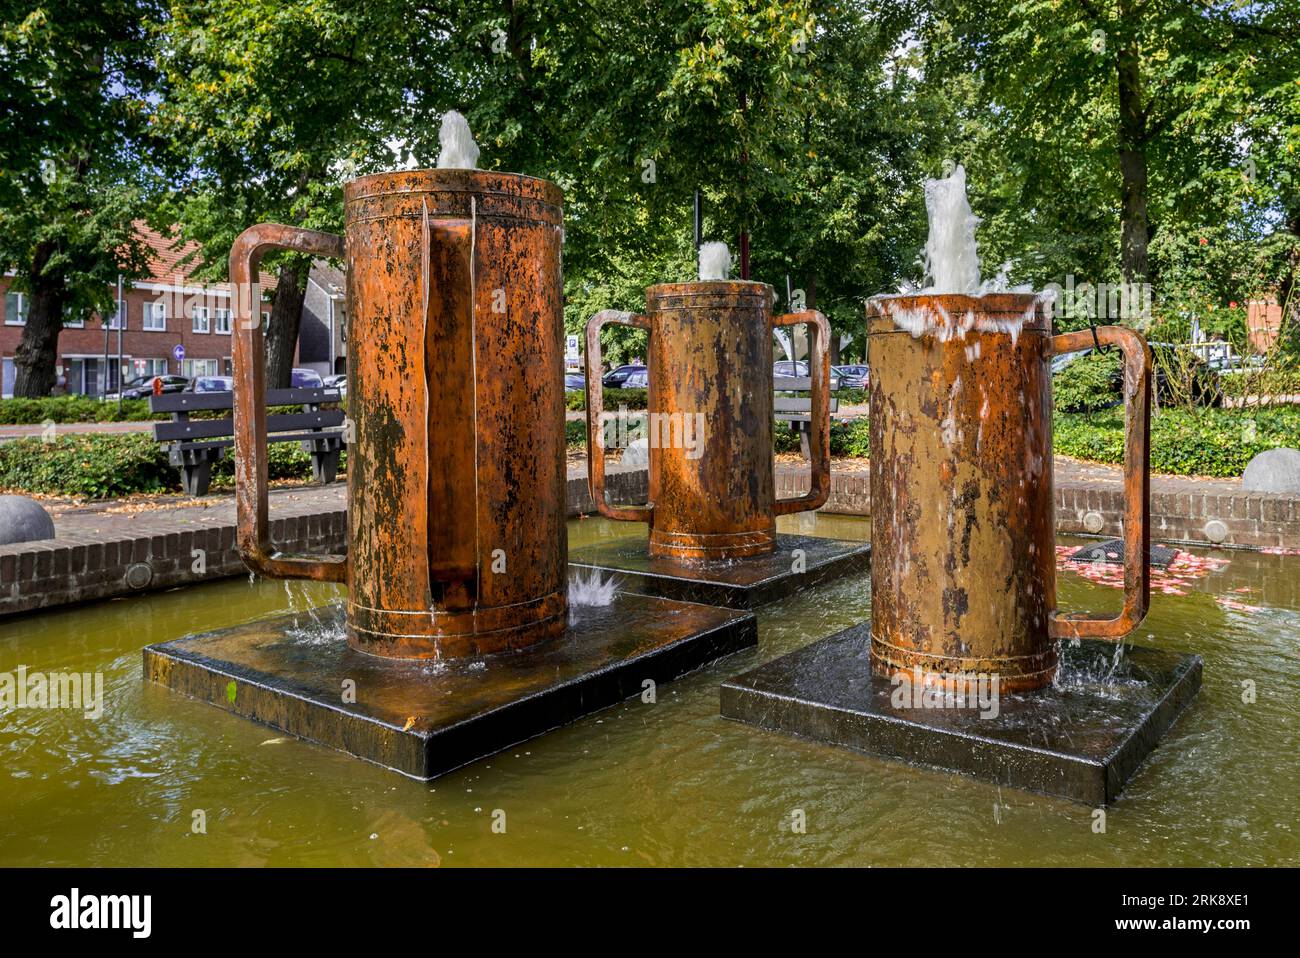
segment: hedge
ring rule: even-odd
[[[1181,475],[1197,475],[1223,478],[1240,476],[1251,459],[1261,451],[1281,446],[1300,448],[1300,406],[1284,406],[1250,410],[1202,408],[1194,410],[1166,409],[1151,418],[1151,468],[1153,472]],[[1124,418],[1121,409],[1112,413],[1088,415],[1057,414],[1054,423],[1054,452],[1101,463],[1122,463]]]
[[[40,424],[49,421],[57,423],[143,421],[155,418],[149,413],[147,400],[123,400],[120,411],[117,401],[104,401],[79,395],[34,399],[20,398],[0,399],[0,424],[7,425]]]
[[[180,490],[179,472],[169,464],[164,448],[145,433],[63,435],[49,442],[30,437],[0,444],[0,490],[99,498]],[[1152,418],[1152,471],[1173,474],[1230,477],[1240,475],[1251,458],[1262,450],[1279,446],[1300,447],[1300,405],[1251,410],[1167,409]],[[1123,461],[1123,414],[1117,411],[1094,414],[1057,414],[1054,424],[1055,452],[1104,464]],[[303,481],[310,480],[310,457],[297,443],[272,443],[268,448],[270,478]],[[869,422],[864,418],[831,421],[831,454],[865,458],[869,452]],[[774,433],[776,451],[798,451],[799,441],[786,422],[777,422]],[[565,428],[567,446],[577,449],[585,444],[585,422],[568,421]],[[214,486],[233,485],[233,462],[228,454],[214,470]]]
[[[166,449],[146,433],[120,434],[75,434],[60,436],[48,442],[34,437],[0,443],[0,490],[94,498],[110,498],[134,494],[178,491],[182,488],[178,469],[169,463]],[[311,474],[310,456],[297,442],[281,442],[268,445],[268,474],[272,480],[310,480]],[[213,484],[217,487],[233,485],[233,460],[228,453],[213,470]],[[346,467],[346,450],[340,458],[340,469]]]

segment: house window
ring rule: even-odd
[[[26,312],[27,304],[25,295],[17,292],[10,292],[5,295],[4,310],[4,321],[6,325],[24,325],[26,320]]]
[[[215,309],[215,331],[219,334],[230,334],[232,330],[232,311],[229,309]]]
[[[196,333],[206,333],[210,332],[210,312],[208,308],[195,306],[191,308],[192,327],[192,331]]]
[[[120,309],[116,308],[116,303],[114,310],[103,318],[103,324],[106,329],[115,330],[120,328],[125,329],[125,324],[119,321],[119,317],[125,313],[125,304],[123,303]]]
[[[84,313],[75,313],[71,307],[65,307],[63,311],[63,326],[66,328],[84,328],[85,324],[85,317]]]
[[[0,397],[7,398],[12,398],[16,377],[16,367],[13,359],[6,358],[0,361]]]
[[[144,304],[142,328],[147,331],[166,331],[166,325],[167,315],[165,302],[149,302]]]
[[[168,374],[168,361],[164,359],[133,359],[133,374],[138,377],[151,377],[164,376]]]
[[[182,362],[182,375],[189,378],[194,378],[204,376],[219,376],[219,361],[215,359],[187,359]]]

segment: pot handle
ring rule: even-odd
[[[796,498],[777,499],[774,504],[774,515],[782,515],[818,509],[826,503],[830,489],[829,403],[830,396],[829,326],[825,316],[816,309],[774,316],[773,327],[807,323],[812,341],[810,351],[811,395],[810,432],[811,484],[808,494]]]
[[[592,316],[586,325],[586,350],[585,363],[587,394],[587,441],[589,472],[589,491],[599,513],[609,519],[651,522],[653,513],[653,504],[615,506],[607,503],[605,496],[605,473],[604,440],[601,418],[603,414],[603,386],[601,376],[600,332],[607,323],[617,324],[650,330],[650,323],[647,316],[624,311],[604,310]]]
[[[1123,525],[1124,537],[1125,596],[1123,608],[1117,616],[1094,613],[1053,613],[1049,632],[1053,638],[1095,638],[1120,639],[1139,625],[1148,611],[1150,595],[1150,500],[1149,441],[1151,383],[1151,354],[1145,339],[1134,330],[1117,326],[1104,326],[1055,335],[1051,340],[1052,352],[1058,354],[1084,350],[1106,343],[1118,345],[1124,358],[1125,438],[1124,480],[1126,503]]]
[[[251,571],[271,577],[346,582],[348,557],[341,555],[310,556],[281,553],[274,548],[269,531],[267,487],[268,474],[265,393],[265,358],[260,318],[260,289],[255,279],[261,257],[268,251],[282,249],[335,258],[343,257],[343,237],[334,234],[269,223],[252,226],[237,236],[228,260],[234,310],[234,329],[232,355],[234,390],[234,441],[238,546],[242,559]]]

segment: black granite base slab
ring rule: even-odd
[[[645,536],[625,536],[570,551],[570,566],[616,576],[621,589],[642,594],[738,609],[753,609],[800,591],[849,574],[869,571],[871,544],[812,536],[777,534],[775,551],[768,555],[721,561],[690,562],[650,556]]]
[[[1000,694],[996,717],[982,717],[980,709],[897,707],[892,700],[899,687],[870,671],[870,624],[861,624],[767,663],[722,684],[720,709],[724,717],[880,756],[967,774],[993,783],[1055,795],[1098,806],[1112,802],[1201,687],[1201,657],[1126,645],[1117,660],[1115,644],[1096,640],[1062,644],[1062,669],[1057,685],[1034,693]]]
[[[662,684],[726,655],[757,645],[757,629],[754,614],[622,593],[609,606],[571,608],[568,633],[539,648],[450,663],[390,660],[355,651],[345,645],[342,604],[266,618],[232,628],[147,647],[143,652],[146,679],[261,723],[421,779],[429,779],[641,693],[646,679]],[[344,683],[355,683],[355,702],[344,701]]]

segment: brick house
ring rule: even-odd
[[[127,285],[122,293],[125,318],[120,351],[114,316],[103,320],[96,313],[67,320],[58,340],[56,391],[96,396],[117,390],[120,381],[148,375],[228,375],[231,369],[232,307],[228,284],[205,284],[190,278],[190,269],[177,264],[198,247],[192,242],[173,247],[175,242],[139,223],[138,232],[151,251],[149,275]],[[20,342],[27,306],[26,295],[11,288],[13,275],[0,276],[0,292],[4,293],[0,315],[0,396],[11,397],[15,378],[14,354]],[[274,277],[264,273],[260,277],[264,294],[274,287]],[[269,302],[262,304],[263,320],[269,318]]]
[[[326,260],[316,259],[312,263],[304,299],[298,343],[298,365],[314,370],[323,376],[346,373],[346,276],[344,272],[332,266]]]

